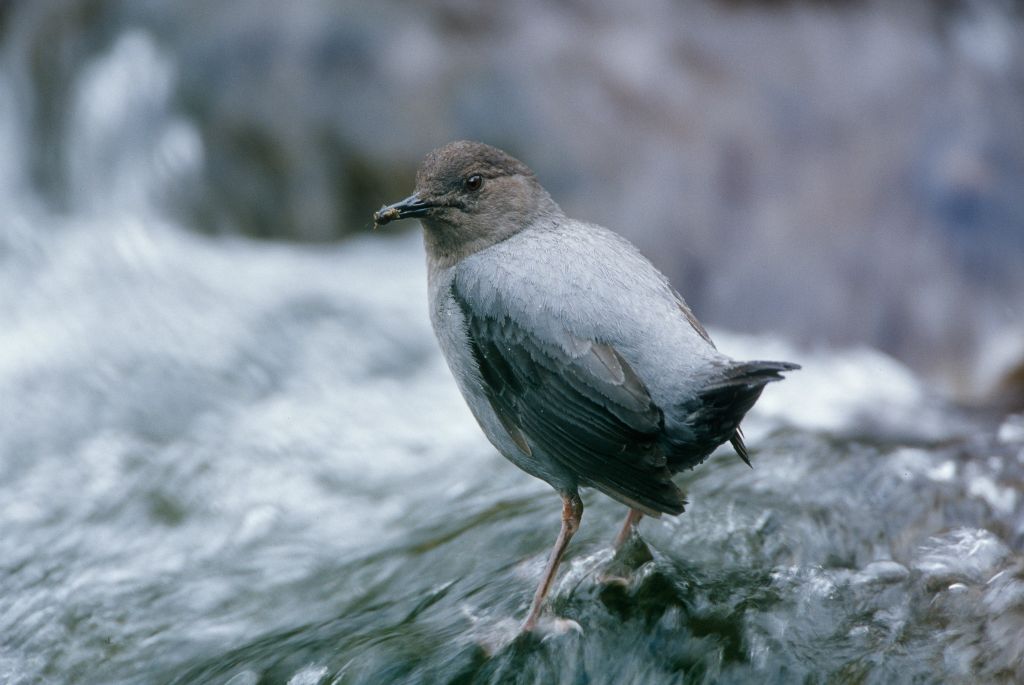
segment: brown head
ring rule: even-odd
[[[415,192],[402,201],[382,208],[374,214],[375,225],[382,225],[398,219],[419,218],[423,224],[427,249],[431,259],[446,265],[503,240],[540,220],[561,216],[560,210],[527,166],[503,151],[482,143],[457,140],[429,153],[417,172]]]

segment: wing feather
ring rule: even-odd
[[[580,484],[596,487],[611,496],[655,516],[662,512],[681,514],[685,501],[681,492],[673,482],[663,447],[664,418],[642,381],[618,351],[608,343],[577,338],[564,330],[546,340],[506,315],[495,316],[482,313],[452,284],[452,293],[465,318],[469,341],[488,402],[515,443],[527,442],[527,453],[540,452],[580,479]]]

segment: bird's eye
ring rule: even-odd
[[[473,174],[466,178],[465,182],[465,186],[467,190],[474,191],[479,190],[482,185],[483,179],[481,175],[477,174]]]

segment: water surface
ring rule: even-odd
[[[86,67],[70,102],[68,172],[78,191],[61,210],[38,198],[26,176],[26,124],[0,71],[0,456],[0,683],[125,683],[339,683],[1024,682],[1024,416],[971,415],[945,403],[903,365],[871,349],[800,348],[778,338],[711,331],[722,349],[739,358],[793,359],[805,368],[767,391],[745,424],[754,470],[726,450],[679,479],[691,502],[683,517],[642,522],[642,539],[615,559],[609,547],[625,508],[599,495],[585,492],[586,514],[551,596],[548,624],[534,636],[515,638],[560,521],[558,496],[502,459],[482,437],[443,364],[427,322],[422,247],[416,233],[379,235],[330,246],[301,247],[201,236],[163,210],[205,157],[201,136],[167,106],[173,69],[144,36],[129,33],[102,62]]]

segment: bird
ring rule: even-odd
[[[614,546],[629,540],[643,516],[679,515],[687,501],[671,476],[702,463],[719,445],[729,442],[742,460],[751,465],[739,423],[768,383],[783,379],[782,373],[801,368],[792,362],[735,361],[719,351],[688,305],[663,274],[628,241],[608,228],[568,218],[527,165],[501,149],[475,141],[454,141],[429,152],[417,171],[413,194],[374,213],[374,228],[402,219],[418,219],[422,225],[427,262],[428,302],[432,326],[452,375],[479,426],[498,452],[525,472],[549,483],[562,498],[562,524],[522,626],[523,633],[535,630],[564,552],[582,520],[581,487],[594,488],[630,508]]]

